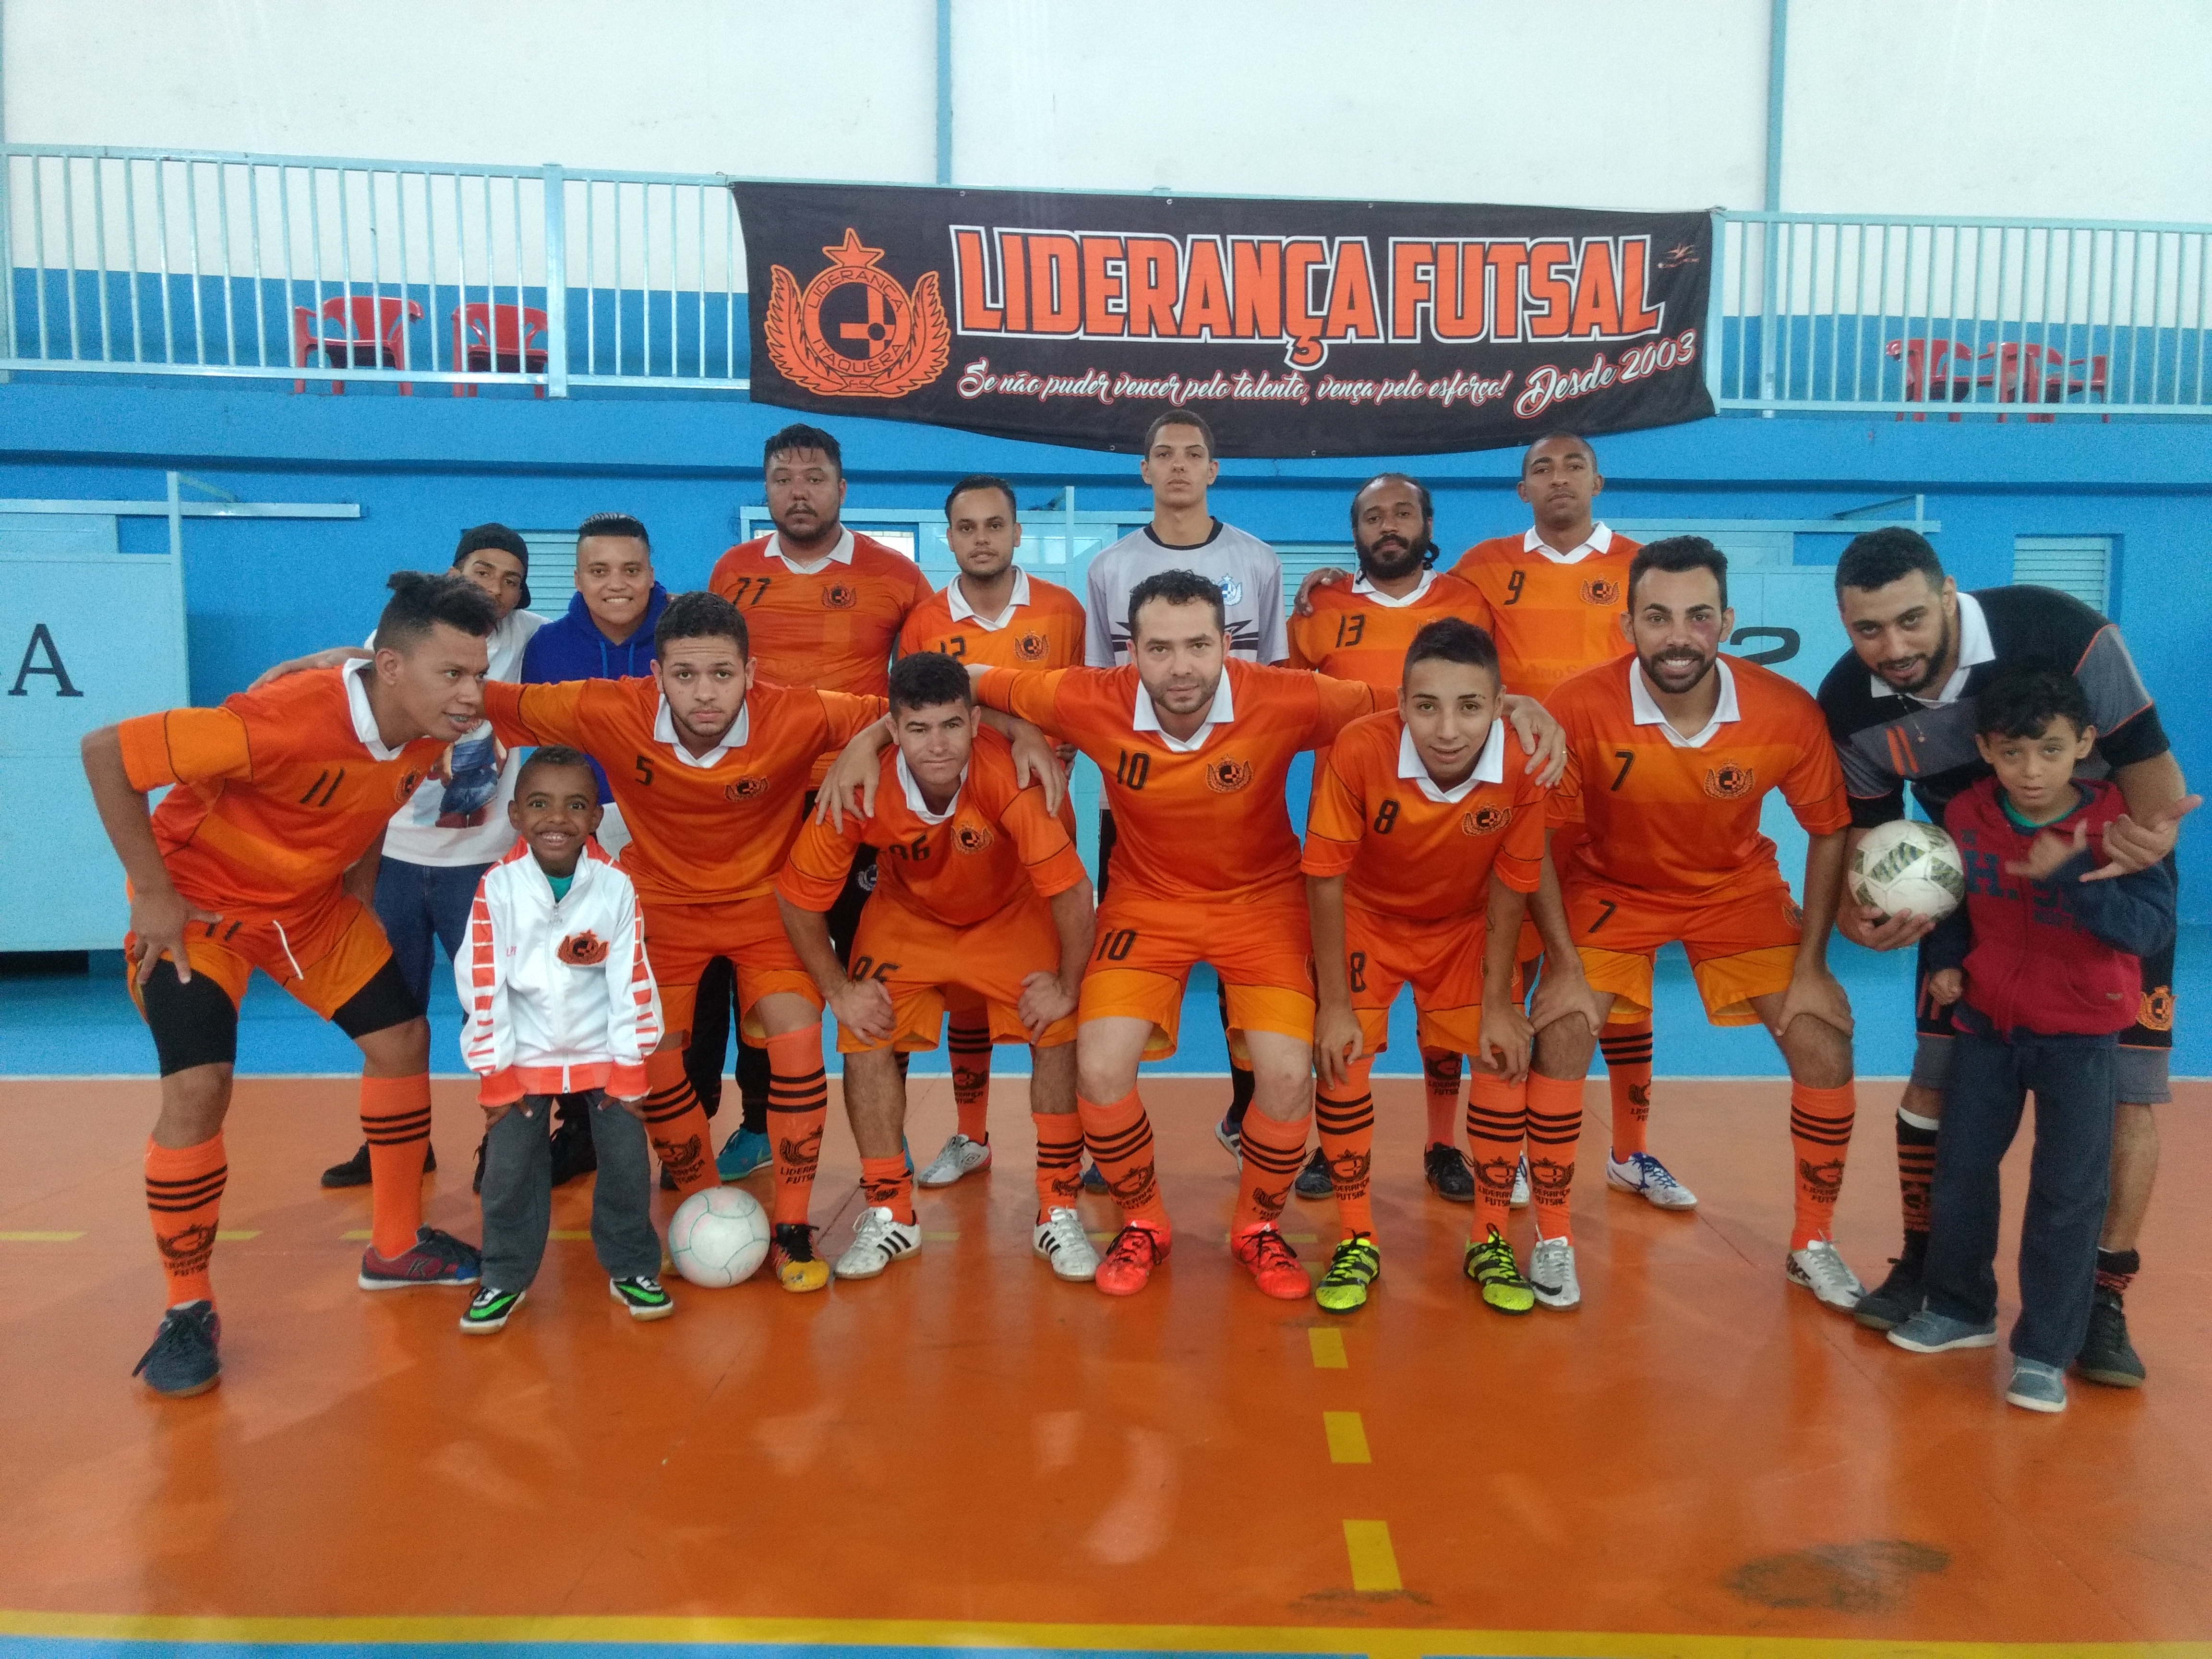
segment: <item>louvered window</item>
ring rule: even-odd
[[[2111,617],[2112,537],[2016,537],[2013,577],[2014,583],[2044,586],[2073,595],[2106,617]]]

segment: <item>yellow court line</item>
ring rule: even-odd
[[[1346,1520],[1343,1528],[1354,1591],[1363,1592],[1395,1592],[1403,1589],[1387,1523],[1380,1521]]]
[[[875,1646],[1111,1650],[1156,1653],[1364,1654],[1370,1659],[1423,1659],[1439,1655],[1512,1654],[1531,1659],[2212,1659],[2212,1642],[1994,1643],[1605,1632],[1278,1626],[1109,1626],[1040,1623],[599,1616],[247,1618],[59,1613],[0,1610],[0,1636],[106,1641],[358,1644],[568,1642]]]
[[[73,1242],[86,1236],[82,1231],[0,1231],[0,1243],[62,1243]]]
[[[1348,1369],[1348,1358],[1341,1330],[1310,1327],[1309,1336],[1312,1364],[1316,1369]]]
[[[261,1236],[261,1229],[219,1229],[216,1236],[218,1242],[241,1242],[252,1240]]]
[[[368,1229],[347,1231],[340,1236],[343,1242],[368,1242],[373,1240],[373,1232]]]
[[[1331,1461],[1334,1463],[1367,1464],[1372,1462],[1360,1413],[1347,1411],[1330,1411],[1322,1413]]]

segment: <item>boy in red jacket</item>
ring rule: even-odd
[[[2027,1092],[2036,1095],[2035,1140],[2018,1267],[2022,1307],[2010,1335],[2014,1364],[2006,1400],[2027,1409],[2057,1413],[2067,1404],[2063,1373],[2085,1339],[2108,1185],[2117,1036],[2134,1023],[2141,994],[2139,957],[2163,946],[2175,929],[2175,884],[2165,865],[2124,876],[2101,865],[2104,828],[2126,810],[2114,786],[2073,775],[2095,740],[2087,698],[2074,678],[2051,670],[2026,669],[1994,678],[1978,699],[1975,742],[1995,774],[1954,799],[1944,818],[1965,863],[1967,900],[1929,936],[1929,994],[1939,1005],[1957,1002],[1955,1051],[1935,1173],[1923,1309],[1888,1333],[1893,1344],[1917,1353],[1995,1346],[2001,1161],[2016,1134]]]

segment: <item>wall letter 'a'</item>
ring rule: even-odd
[[[40,623],[34,625],[13,684],[8,694],[12,696],[26,696],[25,680],[33,675],[49,676],[57,681],[56,696],[77,697],[85,695],[73,685],[46,624]],[[46,661],[42,664],[34,660],[43,647]]]

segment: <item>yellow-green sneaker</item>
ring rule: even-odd
[[[1370,1235],[1358,1234],[1339,1244],[1334,1251],[1328,1268],[1315,1290],[1315,1299],[1324,1311],[1348,1314],[1364,1305],[1368,1298],[1368,1286],[1382,1274],[1379,1251]]]
[[[1484,1303],[1502,1312],[1516,1316],[1530,1312],[1535,1300],[1532,1286],[1521,1274],[1510,1244],[1493,1226],[1482,1242],[1470,1241],[1465,1253],[1464,1271],[1467,1277],[1480,1287]]]

